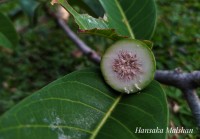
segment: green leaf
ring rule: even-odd
[[[79,7],[84,9],[85,10],[90,14],[95,17],[103,17],[104,13],[104,9],[103,8],[98,0],[91,0],[93,1],[89,0],[81,0],[77,1],[73,0],[68,0],[69,4],[71,5],[75,5],[79,6]]]
[[[40,4],[35,0],[19,0],[19,2],[24,12],[29,18],[31,24],[33,24],[35,22],[36,16],[36,12]]]
[[[1,33],[11,42],[13,46],[16,46],[18,43],[19,39],[16,31],[12,23],[9,18],[1,13],[0,14],[0,33]]]
[[[116,40],[116,38],[120,39],[125,38],[127,38],[127,36],[122,36],[122,35],[117,33],[116,30],[109,26],[108,22],[104,20],[101,18],[97,19],[85,14],[80,14],[75,11],[68,3],[66,0],[59,0],[60,4],[71,13],[74,17],[76,22],[79,26],[79,29],[80,33],[93,34],[102,36],[107,37],[111,39]]]
[[[0,47],[9,48],[13,48],[12,44],[7,38],[7,37],[0,32]]]
[[[107,17],[110,25],[110,27],[112,27],[116,29],[118,33],[122,35],[131,37],[133,40],[135,37],[135,36],[129,22],[127,17],[126,16],[125,11],[123,10],[121,5],[118,0],[109,0],[111,1],[105,0],[100,0],[100,1],[106,12]],[[128,3],[129,6],[132,3]]]
[[[132,38],[140,39],[146,40],[150,39],[153,33],[155,28],[156,18],[156,10],[155,1],[153,0],[100,0],[101,3],[105,10],[108,17],[108,21],[110,21],[111,26],[119,30],[118,32],[123,35],[127,35],[131,37]]]
[[[76,22],[79,26],[81,31],[82,30],[86,30],[83,32],[87,33],[91,33],[87,30],[95,29],[96,27],[96,32],[95,34],[103,36],[107,36],[106,35],[102,33],[102,29],[106,30],[109,29],[115,29],[115,35],[122,36],[119,38],[125,37],[129,37],[133,39],[135,38],[138,39],[150,39],[153,33],[155,27],[156,17],[156,11],[155,4],[154,0],[129,0],[125,1],[115,0],[100,0],[100,2],[106,12],[107,19],[96,19],[88,15],[79,14],[68,4],[66,0],[58,0],[60,4],[68,10],[74,17]],[[109,36],[108,36],[106,37],[113,38]]]
[[[83,0],[83,2],[87,4],[90,8],[93,12],[94,10],[94,13],[98,16],[103,17],[104,13],[105,13],[103,8],[98,0],[92,0],[94,1],[88,0]]]
[[[136,134],[135,132],[137,127],[147,128],[150,129],[155,128],[166,129],[168,120],[168,114],[166,96],[158,83],[154,81],[145,89],[138,94],[128,95],[122,95],[109,88],[103,80],[100,71],[97,69],[88,69],[86,70],[78,71],[68,75],[50,84],[46,87],[35,93],[14,107],[0,118],[0,137],[4,139],[56,139],[54,138],[64,139],[68,138],[75,139],[119,139],[162,139],[166,138],[166,133],[158,134]]]
[[[95,29],[85,30],[80,30],[79,28],[79,33],[89,34],[96,35],[108,38],[116,41],[121,39],[128,38],[126,36],[122,36],[116,33],[117,32],[113,29],[101,29],[93,28]]]

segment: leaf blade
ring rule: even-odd
[[[110,1],[106,0],[100,0],[100,1],[106,12],[111,20],[114,18],[114,20],[110,23],[112,23],[112,27],[117,28],[121,27],[123,30],[127,30],[124,34],[122,33],[124,32],[120,31],[123,35],[128,35],[132,38],[141,39],[147,39],[147,40],[151,38],[155,29],[156,21],[156,5],[154,0],[125,0],[127,1],[119,0],[114,0]],[[115,10],[118,8],[120,10]],[[121,14],[122,16],[119,15]]]
[[[82,14],[82,15],[78,13],[70,6],[66,0],[59,0],[59,3],[74,16],[76,22],[79,26],[80,29],[84,30],[88,30],[96,28],[105,29],[109,28],[108,23],[105,21],[101,19],[96,19],[88,15],[84,14]]]
[[[17,33],[12,23],[8,17],[1,13],[0,14],[0,32],[11,42],[13,46],[16,46],[18,44],[19,38]]]
[[[125,36],[123,35],[118,33],[116,29],[114,29],[109,25],[108,21],[104,20],[101,18],[97,19],[85,14],[80,14],[75,11],[68,3],[66,0],[59,0],[59,4],[60,4],[68,11],[72,14],[75,19],[75,21],[78,25],[81,32],[79,33],[93,34],[106,37],[114,40],[119,39],[126,38],[129,36]],[[108,33],[109,35],[109,36],[107,35]]]
[[[17,139],[24,139],[28,137],[31,139],[37,138],[32,134],[37,134],[41,135],[37,139],[47,137],[50,139],[62,137],[80,138],[84,139],[85,138],[103,138],[107,139],[113,136],[117,139],[123,137],[124,139],[137,138],[164,138],[167,134],[145,134],[147,135],[134,134],[136,126],[141,126],[147,128],[159,127],[162,128],[167,126],[167,105],[165,96],[158,83],[154,82],[146,89],[138,95],[126,95],[122,97],[110,88],[104,83],[99,70],[91,70],[86,70],[75,72],[64,77],[54,82],[49,85],[25,100],[16,106],[2,117],[0,119],[0,135],[6,139],[10,137],[14,137]],[[19,130],[21,134],[17,134]]]
[[[8,40],[6,36],[0,32],[0,47],[2,47],[12,49],[13,48],[12,43]]]
[[[118,0],[109,1],[105,0],[100,0],[100,1],[106,12],[108,16],[108,20],[110,21],[109,24],[110,22],[110,27],[112,27],[116,29],[118,33],[122,35],[131,37],[133,40],[135,37],[129,23],[125,14],[123,11],[123,10],[119,2],[118,1]],[[113,10],[113,6],[114,8],[116,10]]]
[[[103,17],[104,13],[103,7],[100,5],[99,1],[83,0],[80,1],[68,0],[69,4],[72,5],[76,5],[80,7],[80,8],[84,8],[84,10],[85,10],[90,14],[93,16],[98,17]]]

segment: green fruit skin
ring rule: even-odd
[[[117,42],[111,46],[106,50],[105,54],[111,52],[109,51],[113,51],[114,47],[119,44],[122,43],[132,43],[137,44],[148,49],[149,54],[151,57],[151,62],[153,63],[152,68],[152,70],[148,72],[152,72],[149,74],[151,75],[149,79],[144,82],[142,80],[142,85],[141,90],[133,91],[135,92],[129,92],[131,93],[135,93],[139,92],[151,83],[154,78],[154,77],[156,70],[156,63],[154,55],[150,47],[148,46],[144,43],[138,40],[128,39],[123,39],[125,40],[121,40]],[[106,61],[105,55],[104,55],[101,60],[101,61],[100,65],[102,74],[106,83],[112,88],[117,91],[123,93],[127,93],[124,90],[124,88],[120,88],[117,86],[111,84],[110,81],[107,76],[105,72],[103,71],[106,70],[106,66],[105,68],[104,65],[103,66],[105,59]]]

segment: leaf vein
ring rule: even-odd
[[[134,39],[135,37],[133,33],[132,29],[128,21],[126,16],[123,11],[122,8],[119,3],[118,0],[114,0],[121,14],[124,19],[124,22],[127,27],[128,30],[131,38]]]
[[[123,127],[130,133],[133,138],[134,139],[138,139],[131,131],[128,127],[115,118],[111,116],[110,118],[114,120],[116,122]]]
[[[129,7],[125,10],[125,14],[133,7],[136,2],[136,0],[134,0]]]
[[[116,99],[112,105],[111,105],[110,109],[106,112],[104,116],[96,128],[93,132],[93,133],[90,138],[91,139],[95,139],[95,138],[105,123],[110,116],[113,110],[114,110],[121,99],[122,97],[122,95],[121,95],[117,98]]]
[[[104,92],[103,92],[97,88],[91,86],[81,82],[77,81],[67,81],[65,82],[73,83],[80,84],[84,86],[88,87],[97,91],[107,97],[113,100],[115,100],[115,99],[108,95]]]
[[[156,121],[154,122],[157,123],[155,118],[153,116],[153,115],[146,112],[140,108],[137,107],[129,104],[119,103],[119,105],[122,105],[130,107],[134,109],[136,109],[142,112],[148,116],[152,118],[152,120]]]
[[[149,1],[150,0],[146,0],[145,4],[144,5],[137,13],[138,14],[136,14],[130,19],[129,20],[130,24],[131,23],[133,19],[141,13],[148,3]]]

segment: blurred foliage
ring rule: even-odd
[[[21,8],[18,0],[13,0],[11,1],[0,5],[0,12],[4,12],[4,14],[9,15],[15,25],[20,37],[20,44],[13,50],[0,48],[0,110],[1,114],[13,106],[22,99],[37,90],[43,87],[54,80],[75,70],[90,66],[96,66],[87,59],[66,36],[62,30],[58,27],[54,21],[46,16],[44,10],[41,9],[37,11],[39,15],[37,19],[38,24],[34,26],[30,27],[30,20],[27,15],[21,12]],[[153,50],[156,57],[158,69],[168,69],[172,70],[178,67],[186,71],[200,70],[200,55],[200,32],[199,28],[200,22],[200,4],[199,0],[189,0],[191,1],[181,0],[176,1],[172,0],[157,0],[158,6],[158,22],[153,39],[154,45]],[[170,111],[170,120],[169,126],[191,128],[196,128],[196,124],[189,108],[181,92],[175,88],[163,86],[167,94]],[[113,42],[111,41],[97,36],[81,35],[80,36],[85,42],[99,53],[103,53],[107,46]],[[198,138],[194,135],[189,135],[179,134],[181,135],[170,134],[169,138]],[[78,29],[73,20],[73,18],[69,18],[68,24],[75,32]],[[37,0],[41,2],[45,0]]]
[[[199,53],[200,55],[200,29],[199,31],[200,23],[200,4],[199,0],[192,0],[188,1],[182,0],[177,1],[171,0],[157,0],[158,6],[158,18],[157,27],[155,31],[155,34],[153,38],[154,46],[154,52],[156,57],[157,63],[157,69],[168,69],[172,70],[179,67],[184,71],[191,72],[189,71],[200,70],[200,63],[199,65],[200,58]],[[170,121],[169,125],[172,126],[177,127],[192,128],[197,129],[194,118],[193,117],[186,101],[180,90],[170,87],[163,86],[168,98],[170,113]],[[185,135],[181,134],[179,135],[169,134],[169,137],[174,138],[199,138],[194,135]]]
[[[200,39],[200,32],[199,28],[200,22],[200,4],[199,0],[189,0],[191,1],[180,0],[176,1],[172,0],[157,0],[158,6],[158,19],[157,28],[154,35],[153,42],[155,43],[154,50],[157,60],[157,65],[159,69],[173,69],[179,67],[186,71],[199,70],[200,68],[200,63],[199,65],[200,57],[199,55],[200,51],[200,45],[199,47]]]

